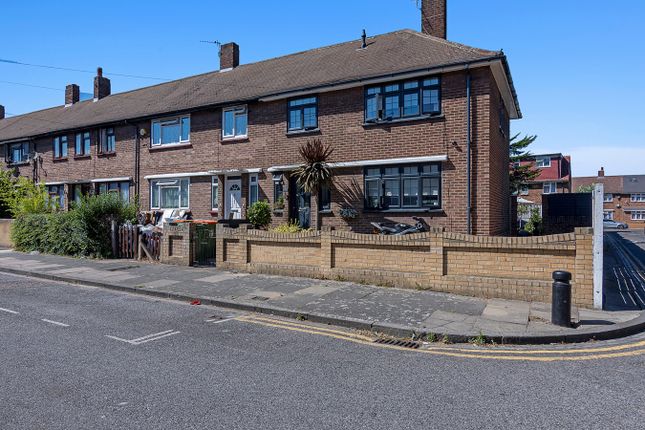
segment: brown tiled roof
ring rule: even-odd
[[[572,191],[575,192],[582,186],[587,186],[592,185],[598,183],[602,183],[604,186],[604,193],[612,193],[619,194],[623,193],[623,176],[604,176],[602,177],[572,177]]]
[[[61,131],[117,122],[122,120],[148,117],[161,114],[260,98],[298,90],[359,81],[364,79],[493,59],[501,59],[509,73],[504,53],[473,48],[410,30],[402,30],[369,38],[367,49],[360,49],[360,41],[352,41],[240,66],[225,72],[211,72],[109,96],[98,101],[89,100],[80,102],[68,107],[60,106],[0,120],[0,142],[30,137]]]

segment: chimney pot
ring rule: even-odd
[[[5,117],[5,107],[2,105],[0,105],[0,120],[4,119]]]
[[[422,32],[429,35],[445,39],[447,38],[447,9],[446,0],[421,0],[421,23]]]
[[[80,98],[80,89],[78,85],[74,84],[70,84],[66,86],[65,93],[65,105],[67,106],[79,102]]]
[[[220,70],[226,70],[236,68],[239,64],[239,47],[235,42],[232,42],[221,45],[220,52]]]
[[[600,167],[602,168],[598,171],[598,177],[602,177],[606,176],[604,174],[604,167]]]
[[[94,79],[94,99],[98,100],[108,96],[111,94],[111,88],[110,79],[103,77],[102,67],[97,67],[97,75]]]

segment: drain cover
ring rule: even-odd
[[[415,341],[408,341],[395,339],[379,338],[374,341],[374,343],[403,347],[413,349],[417,349],[420,347],[420,343]]]

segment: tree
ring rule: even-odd
[[[530,152],[527,148],[536,140],[537,136],[533,135],[528,135],[518,140],[519,133],[510,139],[509,149],[510,167],[509,171],[510,187],[511,193],[519,194],[521,187],[539,176],[540,171],[530,164],[520,165],[521,160],[531,156]]]
[[[333,148],[328,145],[324,145],[320,139],[313,139],[300,146],[299,151],[300,156],[304,163],[293,172],[298,185],[306,192],[310,193],[315,198],[318,208],[319,191],[325,185],[330,185],[332,181],[332,172],[327,162],[328,159],[333,152]],[[320,217],[316,215],[316,230],[320,229]]]
[[[595,188],[595,184],[590,184],[588,185],[582,185],[577,188],[576,192],[579,193],[591,193],[593,192]]]

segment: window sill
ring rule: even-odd
[[[363,212],[370,213],[440,213],[444,212],[442,208],[437,209],[415,208],[409,208],[407,209],[364,209]]]
[[[364,127],[368,127],[394,125],[409,122],[421,121],[426,120],[441,120],[445,119],[445,115],[443,114],[429,115],[422,115],[418,116],[401,118],[390,120],[384,120],[373,122],[365,122],[361,125]]]
[[[61,162],[68,161],[68,157],[61,157],[57,158],[53,158],[53,162]]]
[[[321,210],[317,213],[325,215],[328,214],[333,214],[333,211],[330,209],[326,209],[328,210]]]
[[[72,158],[77,159],[87,159],[91,158],[91,155],[76,155]]]
[[[151,152],[156,151],[160,151],[178,149],[184,149],[192,147],[192,145],[189,141],[188,143],[169,144],[163,145],[154,145],[149,147],[149,151]]]
[[[320,129],[318,127],[313,129],[295,130],[287,131],[286,135],[289,136],[294,136],[306,134],[313,134],[320,133]]]
[[[115,156],[116,154],[116,152],[101,152],[103,153],[98,153],[98,156],[101,157],[108,157]]]
[[[28,165],[31,163],[29,161],[25,161],[15,162],[8,161],[6,165],[10,167],[14,167]]]
[[[248,142],[249,140],[248,136],[241,136],[237,137],[226,137],[221,139],[221,143],[225,144],[228,143],[239,143]]]
[[[273,213],[279,215],[283,215],[284,213],[284,209],[273,209]]]

